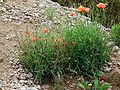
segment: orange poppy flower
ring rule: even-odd
[[[27,30],[26,35],[30,35],[30,31],[29,33]]]
[[[105,8],[107,6],[103,3],[99,3],[98,5],[97,3],[97,7],[100,8]]]
[[[58,42],[62,42],[62,40],[60,39],[54,39]]]
[[[90,12],[90,8],[85,8],[85,12],[88,13]]]
[[[43,33],[47,33],[48,31],[49,30],[45,29],[44,28]]]
[[[74,16],[76,14],[74,13],[69,13],[69,16]]]
[[[32,40],[33,41],[37,41],[39,39],[37,37],[33,37]]]
[[[72,42],[72,45],[76,45],[76,43],[74,42]]]
[[[77,8],[76,11],[81,11],[79,12],[85,11],[85,7],[81,6]]]
[[[63,43],[66,45],[68,45],[68,42]]]

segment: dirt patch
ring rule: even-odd
[[[39,19],[39,14],[42,15],[41,13],[45,14],[43,13],[45,12],[44,8],[47,3],[48,3],[52,5],[52,2],[50,1],[47,2],[42,0],[41,1],[29,0],[7,0],[5,0],[0,1],[0,89],[5,90],[15,90],[13,89],[22,90],[26,90],[27,89],[26,87],[28,86],[23,86],[26,85],[22,83],[26,82],[30,83],[28,87],[32,90],[39,90],[40,88],[40,86],[34,86],[32,81],[28,80],[29,81],[25,80],[25,81],[23,80],[24,78],[20,76],[22,80],[21,81],[19,84],[18,82],[16,73],[23,72],[24,77],[27,74],[25,74],[23,69],[20,68],[23,66],[18,65],[17,62],[18,61],[17,57],[19,50],[18,52],[19,46],[17,40],[17,36],[18,34],[18,37],[20,33],[25,33],[26,30],[32,30],[36,19]],[[41,21],[43,18],[44,20],[43,16],[40,16]],[[33,84],[30,86],[31,82]],[[34,13],[35,11],[36,13],[36,14]],[[16,32],[17,34],[16,36]],[[39,6],[40,5],[42,6]],[[29,77],[29,74],[28,75]]]

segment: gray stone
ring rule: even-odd
[[[120,66],[120,61],[116,63],[118,64],[116,65]]]
[[[109,47],[111,47],[115,45],[115,43],[114,42],[110,42],[106,45]]]
[[[110,67],[105,67],[104,70],[105,72],[109,72],[113,69]]]
[[[11,78],[14,74],[15,73],[10,73]]]
[[[29,72],[27,75],[28,78],[30,78],[34,75],[33,74]]]
[[[45,8],[46,5],[42,4],[40,4],[39,7],[41,8]]]
[[[13,64],[13,61],[9,61],[9,64]]]
[[[6,8],[2,7],[0,10],[0,11],[5,12],[7,11]]]
[[[114,46],[112,50],[113,52],[117,52],[120,51],[120,48],[118,46]]]
[[[119,56],[120,54],[120,49],[118,52]]]
[[[26,89],[29,90],[40,90],[35,87],[30,87]]]
[[[35,18],[36,17],[39,17],[39,13],[34,13]]]
[[[21,90],[26,90],[28,89],[24,86],[19,89]]]
[[[19,80],[20,85],[21,84],[25,84],[29,82],[26,80]]]

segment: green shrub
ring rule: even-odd
[[[25,40],[22,40],[21,38],[20,45],[23,52],[24,52],[22,56],[21,57],[21,61],[25,66],[26,67],[27,67],[29,71],[33,73],[33,76],[35,79],[36,80],[43,82],[55,75],[59,75],[58,76],[63,74],[64,70],[63,67],[64,69],[64,63],[66,62],[66,58],[65,53],[62,46],[65,44],[62,44],[58,41],[54,39],[58,39],[61,37],[53,32],[43,33],[42,32],[44,31],[40,31],[35,34],[34,32],[33,35],[30,35],[25,38]],[[34,40],[33,41],[33,37],[38,38]],[[58,46],[63,45],[60,47]]]
[[[65,41],[67,41],[69,43],[75,42],[77,44],[73,46],[70,45],[68,51],[71,58],[67,64],[67,67],[71,68],[70,69],[70,71],[74,71],[75,72],[80,71],[84,74],[93,75],[95,75],[96,71],[100,69],[103,64],[105,64],[106,61],[110,60],[108,54],[109,56],[109,53],[111,49],[107,47],[106,46],[107,42],[108,44],[107,37],[104,41],[103,37],[104,39],[106,36],[105,32],[99,31],[101,30],[93,25],[89,24],[90,25],[78,24],[79,25],[75,24],[78,25],[74,27],[69,29],[70,30],[66,30],[65,33],[64,38],[65,36]]]
[[[69,22],[66,28],[65,25],[66,24],[62,24],[49,29],[45,31],[40,28],[34,32],[26,33],[25,39],[21,38],[20,43],[21,48],[24,53],[21,56],[21,62],[27,67],[29,71],[33,73],[33,77],[37,80],[43,82],[50,79],[55,76],[60,76],[66,73],[78,75],[80,74],[89,75],[96,75],[96,72],[100,69],[102,65],[106,63],[106,61],[110,60],[109,57],[110,48],[106,47],[107,41],[108,43],[105,32],[100,31],[100,29],[91,24],[85,25],[87,24],[83,23],[77,21],[74,26],[69,26]],[[59,29],[61,30],[59,31],[55,31]],[[104,37],[105,39],[105,40],[103,39]]]
[[[115,25],[112,27],[112,29],[111,33],[112,39],[116,44],[116,45],[120,46],[120,23]]]

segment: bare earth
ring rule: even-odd
[[[18,58],[17,58],[19,46],[17,41],[17,37],[18,37],[20,33],[24,34],[26,30],[33,30],[33,27],[35,23],[35,20],[39,20],[45,23],[42,24],[46,24],[50,22],[45,19],[45,8],[48,7],[52,7],[56,8],[61,9],[59,4],[51,2],[50,0],[12,0],[0,0],[0,90],[40,90],[42,87],[39,85],[35,85],[33,81],[31,77],[32,77],[31,74],[26,74],[24,70],[23,68],[22,70],[22,65],[18,64]],[[26,79],[27,75],[31,79]],[[19,81],[18,79],[19,77]]]
[[[1,87],[1,82],[3,82],[2,85],[3,88],[1,88],[0,89],[1,90],[1,89],[4,90],[12,90],[14,89],[10,89],[9,84],[10,84],[9,80],[10,78],[9,73],[10,75],[11,67],[8,65],[10,64],[10,60],[15,59],[16,57],[16,56],[18,49],[18,43],[16,41],[16,32],[23,32],[28,29],[32,27],[32,24],[28,23],[24,23],[20,25],[16,25],[14,21],[8,22],[10,21],[4,21],[1,16],[0,14],[0,87]],[[7,3],[17,5],[21,4],[20,0],[8,0],[4,3]],[[2,4],[0,7],[1,8],[2,8]]]
[[[4,84],[6,85],[10,85],[7,83],[9,83],[8,81],[10,70],[9,64],[10,60],[15,58],[18,50],[17,51],[18,46],[17,48],[16,36],[15,32],[27,30],[25,29],[28,29],[28,25],[30,29],[30,25],[29,24],[17,26],[12,23],[8,22],[5,22],[1,20],[1,17],[0,20],[0,81],[3,80],[4,80]],[[2,90],[6,90],[8,89],[4,89]]]

